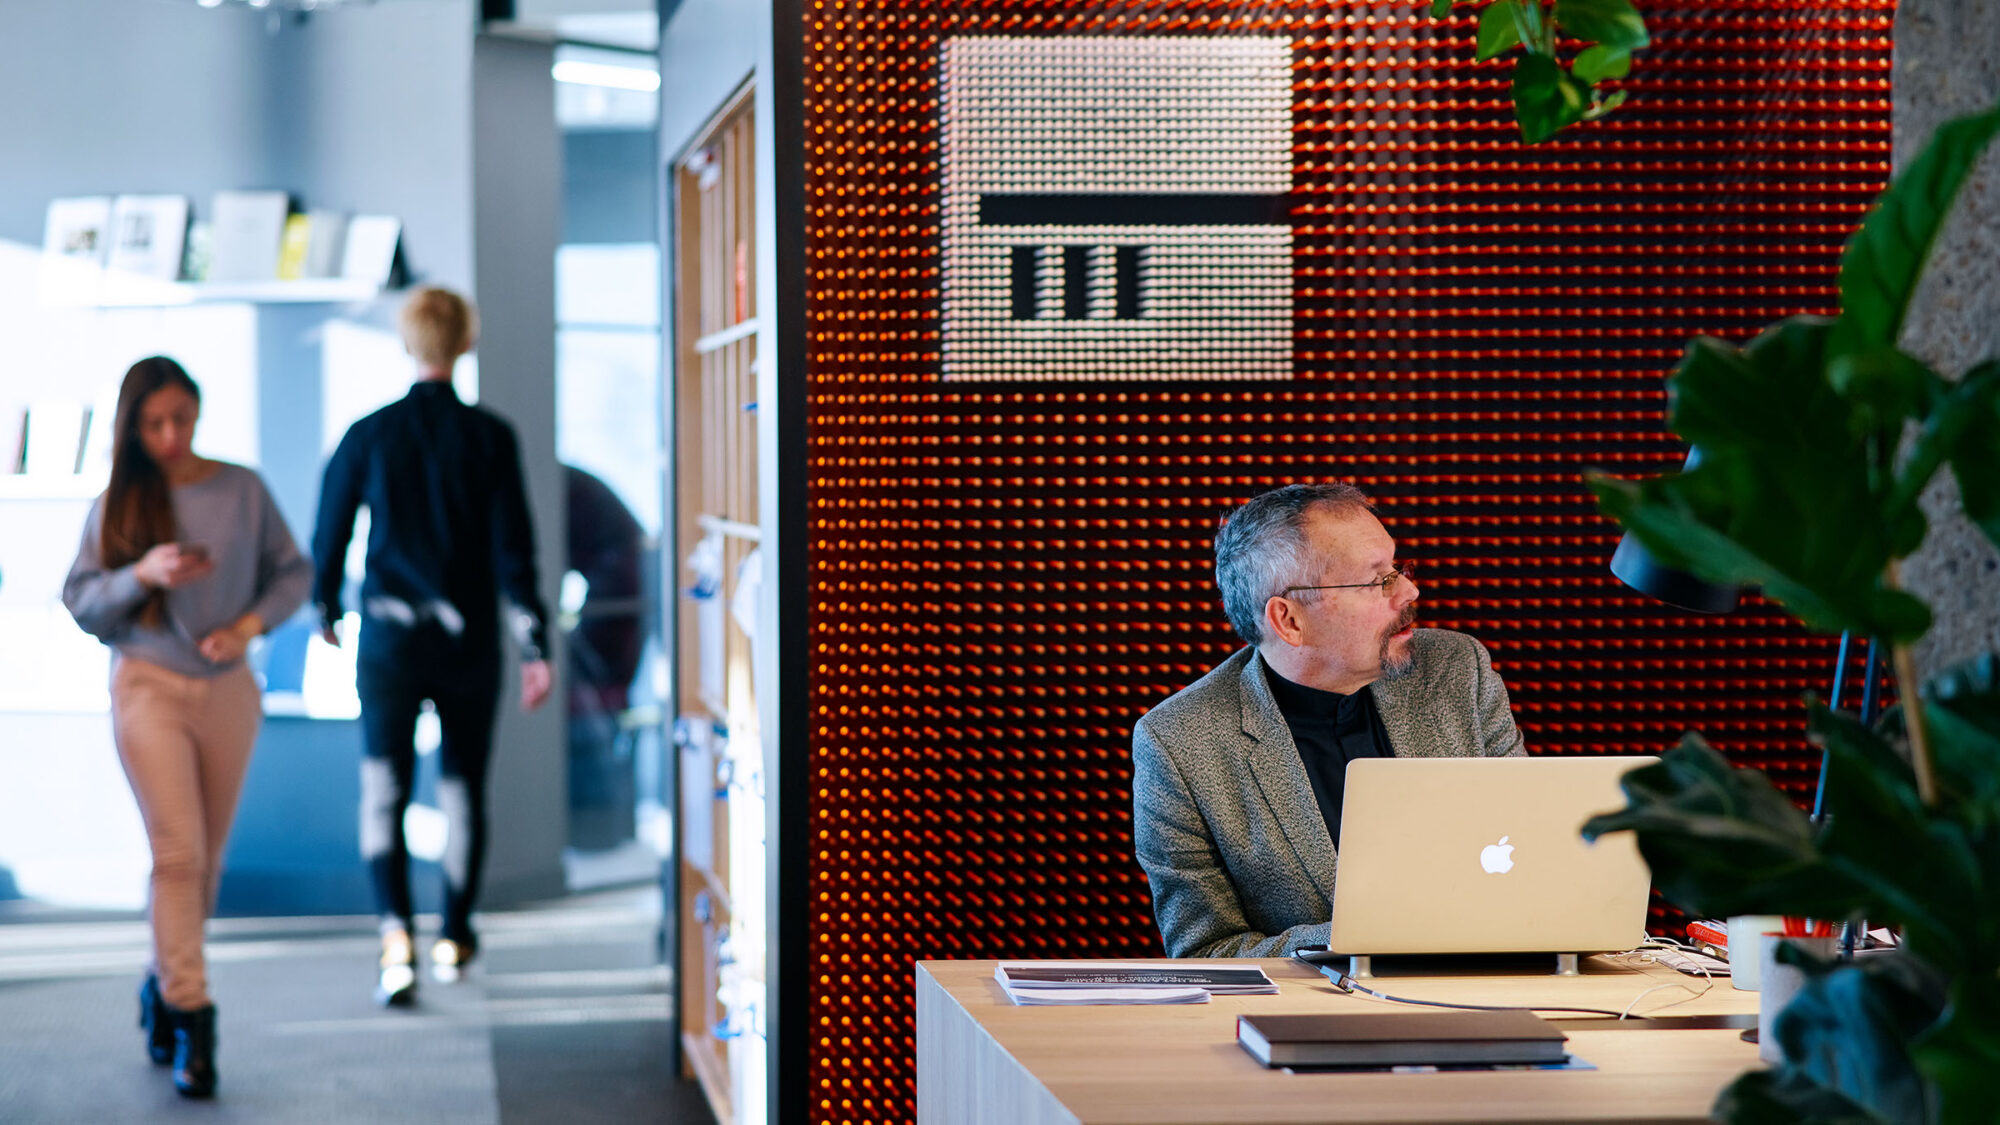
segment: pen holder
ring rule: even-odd
[[[1776,957],[1780,944],[1790,944],[1820,960],[1830,960],[1838,954],[1840,940],[1836,937],[1802,937],[1773,932],[1760,935],[1759,954],[1760,994],[1758,1020],[1758,1049],[1760,1059],[1767,1062],[1780,1062],[1783,1054],[1773,1029],[1775,1018],[1791,1001],[1805,982],[1805,974],[1798,966],[1778,963]]]
[[[1765,933],[1781,930],[1784,920],[1780,915],[1745,915],[1731,917],[1726,920],[1727,948],[1732,986],[1737,989],[1755,991],[1759,988]]]

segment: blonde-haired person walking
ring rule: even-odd
[[[364,742],[359,838],[377,900],[382,944],[375,998],[383,1005],[408,1005],[416,996],[415,929],[403,821],[411,796],[415,763],[414,728],[423,703],[433,704],[441,727],[439,803],[447,819],[443,926],[431,951],[434,978],[454,982],[478,951],[472,921],[488,839],[485,796],[500,689],[502,649],[499,603],[503,595],[516,607],[511,619],[521,654],[521,698],[525,710],[540,706],[552,688],[531,523],[515,432],[498,414],[461,402],[450,383],[455,362],[476,342],[477,316],[468,301],[448,290],[428,286],[412,294],[401,313],[402,338],[418,368],[408,395],[353,424],[336,449],[325,471],[314,541],[315,594],[326,641],[339,645],[346,556],[360,505],[370,508],[356,672]]]
[[[141,990],[141,1019],[155,1063],[172,1063],[175,1088],[188,1097],[210,1097],[216,1088],[216,1011],[206,983],[203,932],[219,886],[223,852],[262,716],[260,687],[243,660],[249,642],[295,613],[309,592],[311,572],[261,478],[251,469],[201,457],[191,449],[200,410],[200,390],[178,363],[162,356],[135,363],[124,377],[115,413],[113,463],[108,487],[91,510],[79,552],[64,587],[64,602],[79,625],[114,649],[110,691],[115,744],[144,821],[152,856],[149,909],[154,961]]]

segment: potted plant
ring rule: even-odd
[[[1970,519],[2000,546],[2000,358],[1949,381],[1898,347],[1911,295],[1959,187],[2000,126],[2000,108],[1947,123],[1879,200],[1842,258],[1838,318],[1791,317],[1742,346],[1697,338],[1669,380],[1669,427],[1702,451],[1698,466],[1640,483],[1599,477],[1588,481],[1601,506],[1665,564],[1720,582],[1759,586],[1810,628],[1874,636],[1892,645],[1902,704],[1871,729],[1808,698],[1808,737],[1826,750],[1826,817],[1815,825],[1758,771],[1734,768],[1696,733],[1623,781],[1628,807],[1591,820],[1585,836],[1632,830],[1664,898],[1702,917],[1754,913],[1856,919],[1899,927],[1903,943],[1892,953],[1820,964],[1789,946],[1779,957],[1805,969],[1809,981],[1775,1023],[1784,1063],[1745,1074],[1722,1094],[1715,1114],[1726,1121],[1992,1122],[2000,1118],[2000,668],[1991,652],[1917,686],[1910,646],[1931,627],[1931,610],[1897,583],[1898,562],[1918,548],[1927,526],[1917,500],[1934,475],[1950,468]]]

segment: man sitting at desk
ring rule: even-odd
[[[1147,713],[1135,724],[1133,786],[1137,856],[1149,879],[1157,921],[1169,956],[1261,957],[1282,955],[1327,941],[1346,764],[1357,757],[1467,757],[1525,755],[1506,690],[1484,647],[1463,633],[1413,628],[1418,588],[1364,494],[1348,484],[1291,485],[1254,497],[1229,517],[1215,537],[1216,577],[1229,621],[1248,646]]]

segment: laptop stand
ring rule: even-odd
[[[1581,975],[1579,965],[1580,953],[1557,953],[1554,975],[1561,977],[1573,977]],[[1372,966],[1372,957],[1368,955],[1350,955],[1348,976],[1355,979],[1368,979],[1373,977]]]

